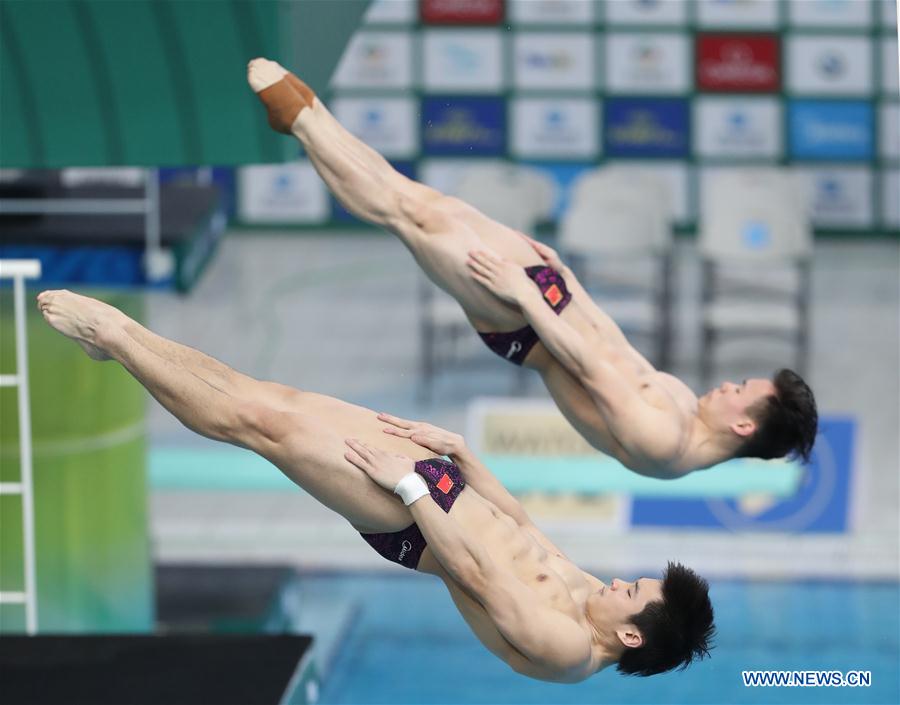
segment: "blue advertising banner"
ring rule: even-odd
[[[499,97],[476,97],[430,96],[424,98],[422,104],[422,130],[423,150],[426,155],[495,156],[504,155],[506,150],[506,101]]]
[[[848,418],[822,418],[820,422],[818,435],[810,464],[804,467],[801,482],[792,496],[783,498],[754,495],[736,499],[675,499],[635,498],[632,507],[631,526],[698,528],[738,531],[780,531],[814,533],[841,533],[848,530],[848,515],[854,450],[855,422]]]
[[[608,98],[605,103],[604,131],[605,135],[605,154],[610,157],[647,157],[676,158],[688,157],[690,148],[689,104],[687,99],[677,98],[668,99],[658,98]]]
[[[852,159],[867,160],[872,158],[874,151],[874,121],[872,104],[866,101],[798,100],[789,102],[789,140],[791,156],[795,158],[824,159]]]

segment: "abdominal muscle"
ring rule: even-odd
[[[627,342],[619,329],[605,330],[602,325],[593,321],[579,305],[576,298],[559,315],[583,336],[590,354],[596,355],[615,368],[650,406],[675,413],[688,412],[696,403],[696,398],[679,380],[657,370]],[[581,382],[556,359],[542,342],[538,342],[526,358],[525,365],[538,371],[560,411],[582,437],[594,447],[628,465],[630,459],[611,431],[596,401]]]
[[[495,566],[511,579],[516,579],[534,591],[536,607],[543,606],[557,610],[580,622],[583,614],[572,597],[586,592],[587,582],[582,572],[561,555],[552,554],[537,542],[532,534],[471,488],[466,488],[459,496],[450,511],[450,515],[463,526],[468,535],[476,538],[480,546],[486,550]],[[462,588],[441,566],[431,549],[427,547],[423,553],[418,566],[419,571],[439,576],[445,583],[459,611],[479,639],[487,648],[518,670],[526,669],[529,674],[535,677],[553,680],[552,674],[539,672],[503,637],[482,605]]]

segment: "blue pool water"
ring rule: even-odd
[[[900,704],[900,592],[896,583],[772,582],[720,581],[711,586],[719,634],[713,657],[682,672],[644,679],[623,677],[609,669],[578,685],[561,685],[534,681],[515,674],[480,645],[458,614],[439,581],[423,575],[340,575],[304,575],[299,584],[304,595],[349,598],[358,602],[359,609],[324,682],[319,702],[327,704],[400,703],[628,703],[733,703]],[[744,688],[740,671],[748,669],[806,670],[811,669],[872,671],[872,685],[867,688]]]

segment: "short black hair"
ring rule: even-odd
[[[631,616],[630,620],[640,631],[643,637],[643,643],[640,647],[626,648],[617,665],[617,671],[630,675],[649,676],[668,671],[678,667],[683,670],[695,659],[708,657],[715,631],[713,610],[708,593],[709,587],[707,581],[697,575],[690,569],[678,563],[669,562],[662,579],[662,600],[648,603],[641,612]]]
[[[756,403],[749,411],[750,416],[757,422],[758,428],[738,449],[735,457],[756,457],[765,459],[780,458],[790,454],[808,462],[817,435],[818,415],[816,403],[812,390],[797,373],[789,369],[781,369],[772,378],[777,393]]]

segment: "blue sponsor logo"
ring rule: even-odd
[[[835,79],[839,78],[845,73],[846,67],[846,61],[840,53],[833,51],[827,51],[818,58],[818,67],[825,76],[831,79]]]
[[[537,70],[564,70],[569,68],[574,64],[574,60],[571,55],[562,50],[551,52],[545,52],[533,50],[526,53],[524,57],[524,63],[530,68]]]
[[[475,155],[484,156],[503,155],[506,150],[506,106],[503,98],[491,97],[447,97],[433,96],[424,98],[422,106],[422,128],[423,150],[428,155]]]
[[[365,128],[377,128],[382,124],[384,116],[381,110],[374,109],[370,109],[365,112],[364,119]]]
[[[754,495],[738,499],[692,498],[667,499],[635,498],[632,505],[631,526],[699,528],[732,531],[786,531],[808,533],[840,533],[847,532],[854,447],[855,422],[848,418],[820,418],[819,432],[809,465],[800,465],[795,489],[791,495],[783,497]],[[784,467],[786,473],[792,468]]]
[[[689,153],[689,117],[688,100],[682,99],[627,98],[611,98],[605,104],[605,150],[610,157],[687,157]]]
[[[480,55],[467,46],[455,43],[451,43],[444,47],[444,53],[446,58],[458,71],[471,74],[480,69],[482,63]]]
[[[873,157],[874,143],[873,112],[871,104],[865,101],[829,101],[800,100],[789,103],[789,134],[791,155],[796,158],[829,159],[852,159],[867,160]]]

